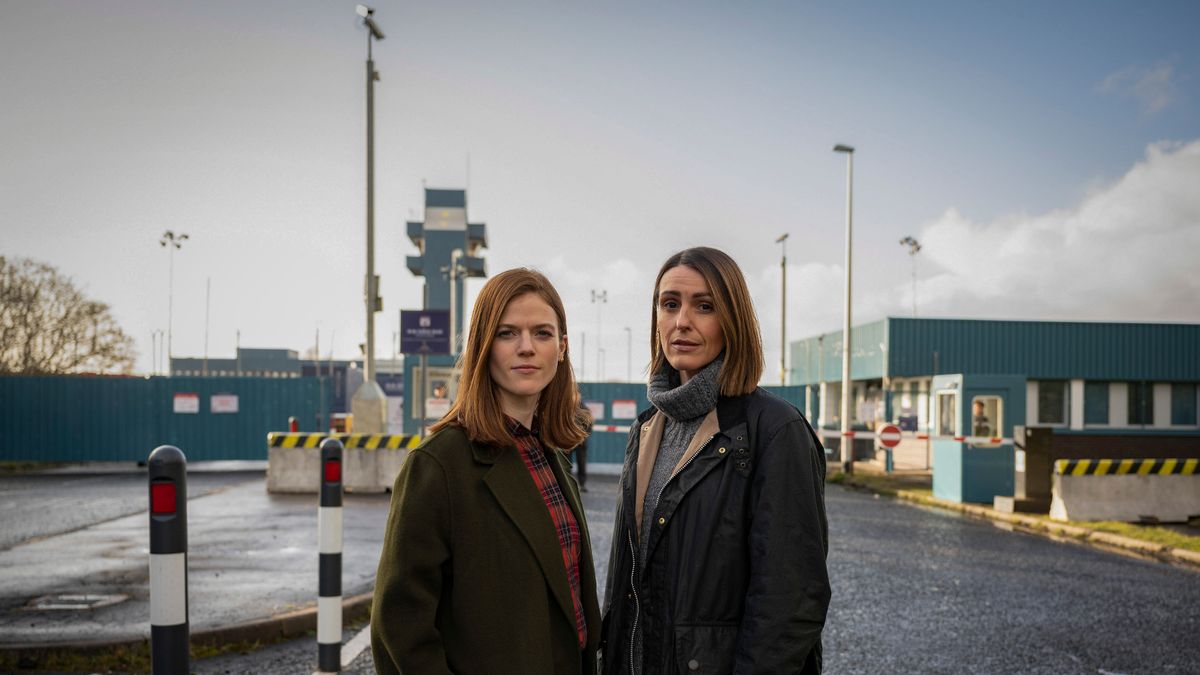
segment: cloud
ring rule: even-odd
[[[1150,145],[1144,158],[1115,182],[1086,196],[1077,206],[1037,215],[1009,215],[990,222],[977,222],[951,208],[921,229],[918,266],[933,264],[940,270],[920,280],[917,291],[920,314],[955,317],[1179,322],[1200,320],[1200,267],[1196,260],[1200,241],[1200,140],[1186,144],[1164,143]],[[903,286],[873,294],[874,303],[902,316],[912,292]]]
[[[1172,80],[1173,68],[1170,63],[1162,62],[1150,67],[1131,66],[1111,74],[1101,82],[1098,88],[1101,92],[1138,100],[1144,113],[1151,114],[1156,113],[1167,107],[1175,99],[1177,87]]]

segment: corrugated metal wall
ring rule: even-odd
[[[893,377],[927,376],[933,373],[1020,374],[1030,379],[1080,379],[1102,381],[1200,382],[1200,324],[1167,324],[937,319],[915,319],[898,317],[854,327],[851,375],[854,380],[877,379],[885,375],[883,356],[887,357],[886,375]],[[841,330],[790,343],[790,384],[809,384],[841,380]]]
[[[842,364],[842,331],[835,331],[819,337],[813,337],[791,343],[790,356],[789,383],[795,385],[814,384],[823,380],[829,382],[841,380]],[[882,378],[885,351],[880,345],[888,345],[887,321],[878,321],[853,327],[851,334],[853,348],[851,354],[851,380],[857,380]]]
[[[605,406],[605,417],[596,420],[596,426],[609,425],[627,427],[633,424],[633,419],[612,417],[612,401],[617,400],[636,400],[636,409],[639,413],[650,407],[646,395],[646,385],[638,383],[580,383],[580,392],[584,400],[602,402]],[[628,432],[615,432],[595,431],[589,441],[588,463],[607,464],[619,464],[623,462]],[[769,386],[764,388],[790,402],[803,412],[805,408],[805,388],[800,386]]]
[[[289,416],[297,417],[302,432],[318,429],[318,410],[327,424],[329,387],[324,385],[325,402],[321,402],[322,386],[318,378],[275,379],[242,377],[217,378],[185,377],[121,378],[63,377],[0,377],[0,460],[81,461],[142,461],[160,444],[180,446],[190,460],[266,459],[266,433],[286,429]],[[213,394],[230,394],[238,396],[238,413],[213,413],[210,406]],[[195,414],[174,413],[175,393],[198,394],[200,410]]]
[[[890,318],[889,323],[889,376],[925,376],[933,372],[933,354],[937,351],[938,373],[1022,374],[1031,379],[1140,380],[1167,382],[1200,380],[1200,325],[1116,323],[1005,321],[923,319]]]

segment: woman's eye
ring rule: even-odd
[[[508,329],[503,329],[497,332],[497,337],[504,338],[511,337],[515,335],[515,331]]]
[[[667,299],[669,300],[663,300],[660,304],[663,309],[672,310],[676,309],[678,306],[678,301]]]
[[[699,303],[699,309],[705,312],[709,312],[713,311],[714,307],[711,303]]]
[[[553,332],[545,329],[540,329],[542,330],[537,331],[537,337],[553,337]]]

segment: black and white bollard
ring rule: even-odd
[[[183,452],[174,446],[165,445],[157,448],[149,455],[148,466],[150,514],[150,612],[152,673],[189,673],[189,637],[187,583],[187,519],[186,458]]]
[[[342,632],[342,574],[343,516],[342,512],[343,494],[342,469],[343,446],[340,441],[330,438],[323,441],[320,447],[321,466],[320,498],[318,515],[319,567],[318,627],[318,667],[322,672],[340,672]]]

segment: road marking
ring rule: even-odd
[[[342,669],[348,668],[355,659],[364,651],[370,647],[370,624],[368,624],[353,638],[342,648]]]
[[[370,624],[368,624],[348,642],[343,645],[341,651],[341,669],[346,670],[362,652],[370,647]],[[316,670],[312,675],[324,675],[326,671]]]

